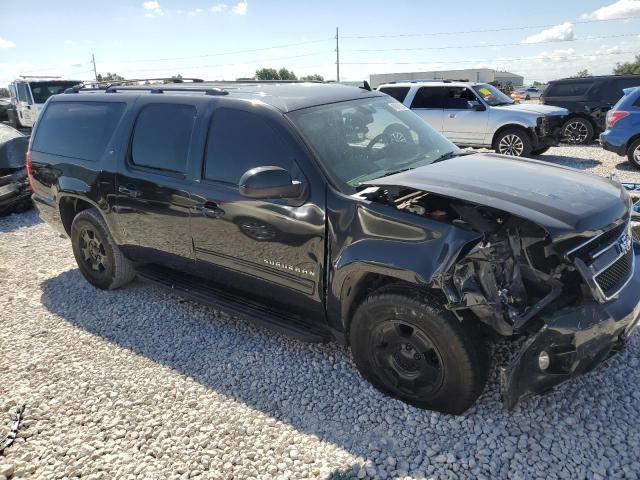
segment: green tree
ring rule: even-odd
[[[635,60],[631,62],[619,63],[616,66],[612,72],[617,75],[628,74],[640,74],[640,55],[636,55]]]
[[[316,74],[313,74],[309,75],[301,77],[301,80],[308,81],[317,81],[324,82],[324,78],[322,75]]]
[[[575,76],[575,77],[580,78],[590,77],[593,75],[586,69],[579,71]]]
[[[264,68],[256,70],[255,78],[259,80],[278,80],[280,79],[278,71],[272,68]]]
[[[106,81],[121,81],[125,80],[125,78],[115,73],[109,73],[109,71],[106,75],[98,74],[97,76],[97,80],[101,82]]]
[[[291,71],[283,67],[278,71],[279,80],[297,80],[297,76]]]

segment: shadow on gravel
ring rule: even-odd
[[[13,213],[1,216],[0,217],[0,233],[9,233],[20,228],[26,228],[34,226],[43,222],[42,221],[33,207],[32,209],[19,213]]]
[[[307,344],[272,333],[139,281],[123,289],[109,292],[95,290],[74,268],[42,283],[42,304],[50,311],[77,327],[196,380],[203,385],[290,425],[300,432],[314,435],[367,460],[390,456],[428,458],[442,452],[459,459],[484,458],[489,462],[497,445],[526,441],[523,447],[526,453],[527,438],[560,437],[584,438],[589,434],[590,410],[586,405],[610,405],[616,401],[609,389],[602,389],[597,385],[602,379],[591,377],[577,386],[575,382],[546,397],[536,397],[523,402],[512,412],[505,411],[499,399],[495,373],[477,405],[462,416],[449,416],[413,408],[381,394],[362,379],[353,365],[347,349],[334,344]],[[563,452],[563,458],[579,458],[594,450],[588,442],[578,443],[572,451]],[[495,476],[506,477],[509,461],[496,465]],[[601,432],[603,437],[617,433]],[[613,438],[600,438],[605,444]]]
[[[544,154],[534,158],[537,160],[552,164],[555,164],[581,170],[589,170],[601,165],[602,162],[592,159],[583,159],[570,156],[560,155]]]

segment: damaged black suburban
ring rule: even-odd
[[[492,365],[488,343],[500,337],[514,346],[513,357],[499,367],[503,400],[509,409],[526,396],[543,392],[598,365],[623,348],[640,317],[640,270],[635,269],[640,247],[633,235],[639,223],[638,207],[631,202],[636,187],[533,160],[460,150],[399,102],[379,92],[338,85],[258,83],[226,85],[108,87],[106,92],[84,93],[77,89],[50,98],[35,128],[27,157],[37,207],[42,218],[69,236],[80,271],[94,287],[113,290],[138,275],[175,291],[309,341],[338,341],[350,346],[357,369],[378,389],[417,407],[459,414],[473,405],[484,389]],[[71,140],[75,124],[93,143]]]

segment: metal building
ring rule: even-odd
[[[496,81],[504,83],[510,83],[515,87],[523,86],[524,81],[524,77],[513,73],[485,68],[480,69],[472,69],[441,71],[413,72],[402,73],[370,74],[370,83],[372,87],[376,87],[384,83],[406,81],[432,80],[449,79],[465,80],[488,83]]]

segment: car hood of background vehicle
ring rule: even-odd
[[[506,105],[494,107],[492,108],[508,110],[516,112],[533,113],[540,115],[568,115],[568,110],[560,107],[538,104],[513,104],[511,105]]]
[[[494,154],[472,154],[457,157],[375,180],[367,183],[376,186],[401,186],[463,200],[471,203],[495,208],[532,221],[545,229],[554,240],[562,240],[583,232],[588,236],[597,233],[628,214],[629,205],[628,194],[619,184],[607,179],[587,174],[571,169],[533,160],[510,157]]]

